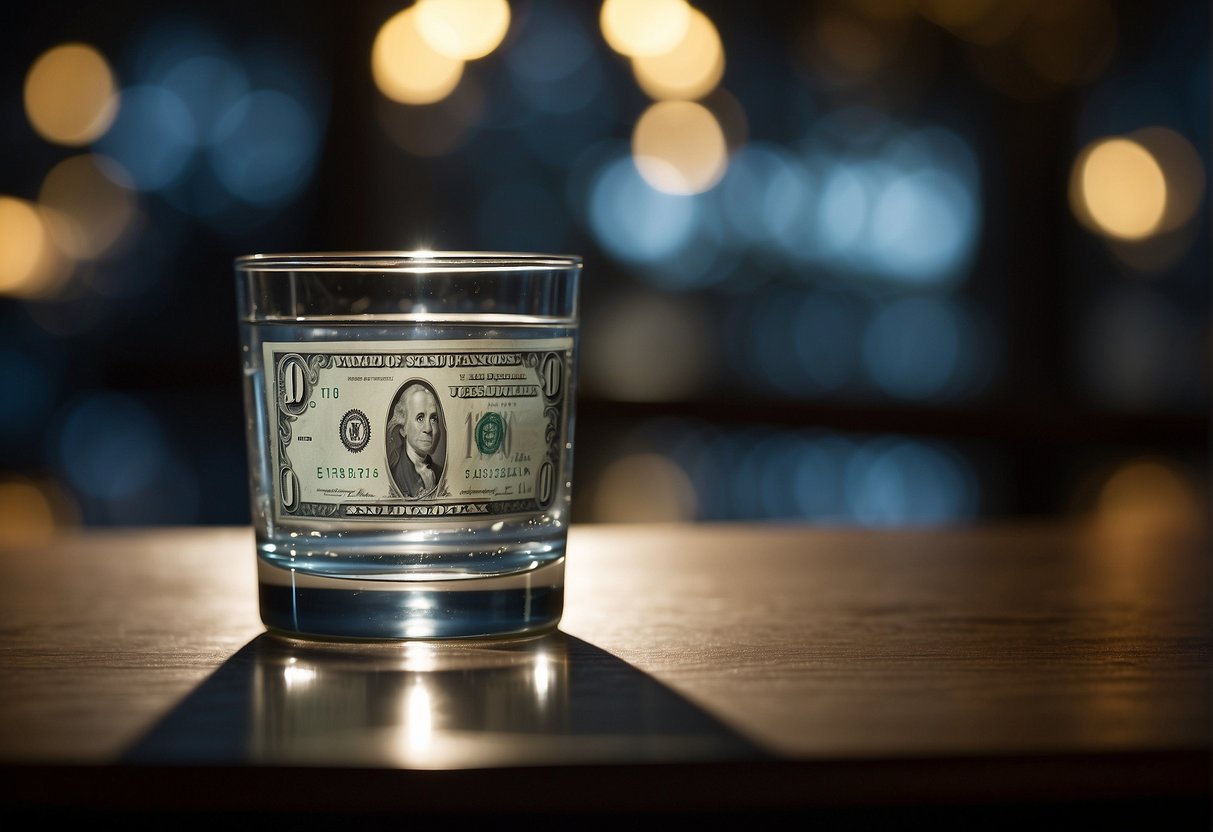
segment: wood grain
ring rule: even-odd
[[[620,528],[584,530],[570,556],[568,610],[564,628],[654,675],[770,749],[794,757],[984,755],[1208,747],[1209,735],[1208,563],[1203,548],[1108,547],[1085,528],[1049,526],[940,531],[863,531],[768,527]]]
[[[574,526],[570,534],[564,632],[627,662],[777,756],[800,761],[1207,752],[1210,738],[1208,561],[1206,547],[1193,541],[1114,546],[1085,528],[1048,524],[964,529],[882,531],[723,524]],[[262,630],[257,613],[251,531],[242,527],[79,532],[38,548],[0,550],[0,761],[103,764],[116,756]]]

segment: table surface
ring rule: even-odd
[[[0,806],[8,811],[167,812],[188,809],[439,816],[455,811],[636,812],[781,812],[996,808],[1000,818],[1025,807],[1108,807],[1111,818],[1137,806],[1202,814],[1208,806],[1210,743],[1209,549],[1203,540],[1128,537],[1077,524],[1041,523],[946,529],[857,530],[774,524],[586,525],[570,529],[565,614],[558,631],[539,638],[505,641],[328,644],[285,639],[266,633],[257,614],[252,530],[226,527],[79,531],[36,545],[6,544],[0,551]]]

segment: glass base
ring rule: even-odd
[[[516,574],[431,581],[392,581],[337,578],[285,569],[258,560],[259,603],[262,621],[270,630],[293,636],[345,640],[387,640],[484,638],[532,635],[557,627],[563,612],[564,588],[564,558],[551,564]]]

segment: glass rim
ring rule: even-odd
[[[555,270],[581,269],[583,264],[578,255],[498,251],[462,251],[400,250],[396,251],[336,251],[250,254],[237,257],[233,260],[238,271],[352,271],[405,273],[439,271]]]

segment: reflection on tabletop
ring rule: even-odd
[[[299,640],[266,633],[247,644],[128,751],[127,762],[238,762],[389,767],[430,769],[583,762],[760,759],[762,752],[704,712],[643,673],[602,650],[558,631],[528,640],[467,642],[335,643]]]

